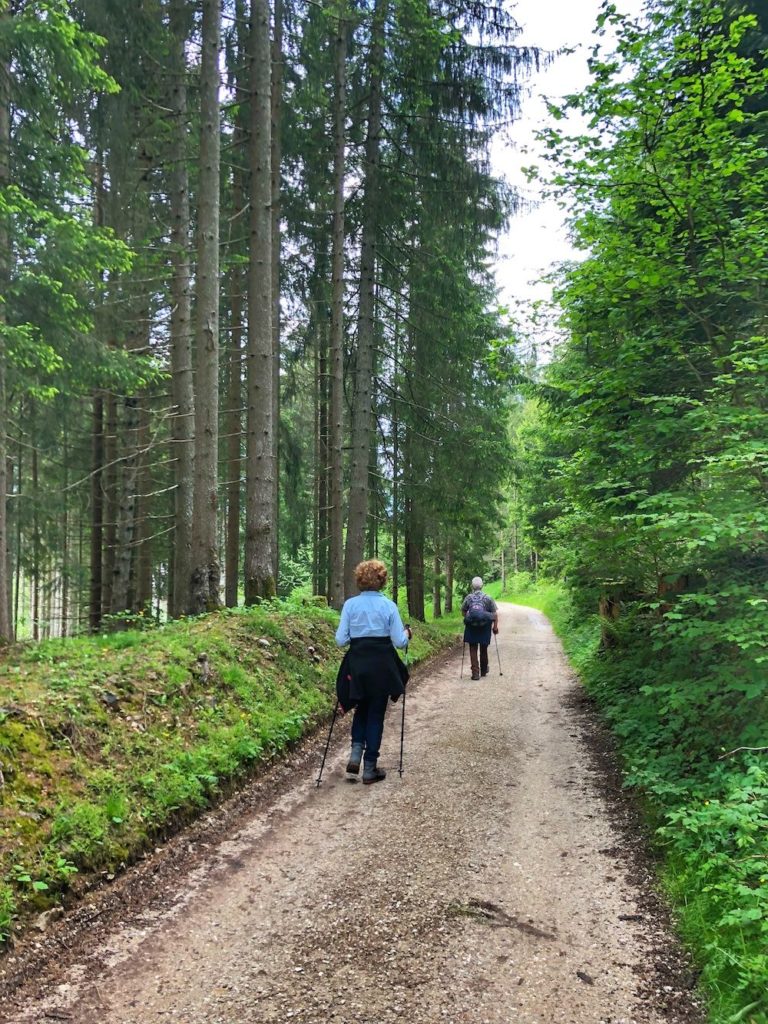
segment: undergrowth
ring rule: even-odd
[[[662,880],[676,913],[679,929],[697,961],[713,1024],[766,1024],[768,1020],[768,762],[765,751],[734,750],[738,747],[760,747],[768,742],[764,679],[752,679],[707,644],[698,617],[686,618],[684,603],[675,605],[671,617],[637,613],[613,624],[609,646],[600,645],[600,620],[575,608],[569,593],[559,583],[523,581],[524,587],[504,595],[503,599],[537,608],[548,615],[589,692],[593,694],[618,740],[627,784],[640,792],[661,854]],[[696,629],[695,645],[680,623]],[[717,635],[716,621],[707,635]]]
[[[334,683],[340,656],[333,635],[339,616],[324,608],[277,602],[269,605],[174,622],[158,629],[117,632],[103,636],[50,641],[9,651],[0,665],[0,949],[30,918],[86,885],[95,874],[111,874],[132,861],[159,836],[189,819],[261,763],[268,761],[328,716],[334,702]],[[412,661],[420,660],[445,644],[445,637],[421,624],[409,648]]]

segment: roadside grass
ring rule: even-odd
[[[0,662],[0,949],[36,915],[88,886],[96,876],[109,876],[134,860],[160,836],[184,823],[325,719],[334,705],[334,686],[340,655],[333,636],[339,616],[328,609],[287,602],[275,602],[255,608],[230,610],[195,619],[183,619],[154,630],[120,632],[102,636],[49,641],[8,651]],[[447,645],[448,637],[429,626],[420,626],[409,650],[415,663]]]
[[[616,646],[601,650],[599,617],[580,614],[562,583],[524,579],[500,599],[539,609],[548,616],[568,655],[616,736],[623,763],[625,782],[642,796],[641,804],[653,833],[660,866],[660,881],[673,908],[679,932],[696,961],[712,1024],[768,1024],[768,767],[764,751],[733,750],[768,742],[768,723],[764,703],[755,702],[737,674],[721,663],[702,664],[698,649],[679,645],[676,659],[664,655],[648,639],[647,625],[628,622],[621,627]],[[699,685],[689,679],[692,665],[701,678]]]

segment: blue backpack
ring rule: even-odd
[[[469,595],[467,610],[464,617],[464,623],[471,628],[481,628],[486,626],[495,619],[495,614],[487,609],[485,606],[486,597],[481,593],[477,592]]]

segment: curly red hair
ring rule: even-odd
[[[358,586],[361,591],[379,591],[385,586],[388,575],[387,567],[380,561],[376,560],[368,560],[360,563],[356,566],[355,573],[355,578]]]

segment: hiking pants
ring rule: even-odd
[[[378,758],[383,731],[385,714],[387,709],[388,695],[384,693],[361,701],[356,705],[351,730],[351,739],[353,743],[364,744],[364,763],[375,765]]]
[[[486,675],[489,669],[488,650],[488,645],[484,644],[477,644],[469,643],[471,669],[472,675]],[[478,647],[479,649],[479,662],[478,659]]]

